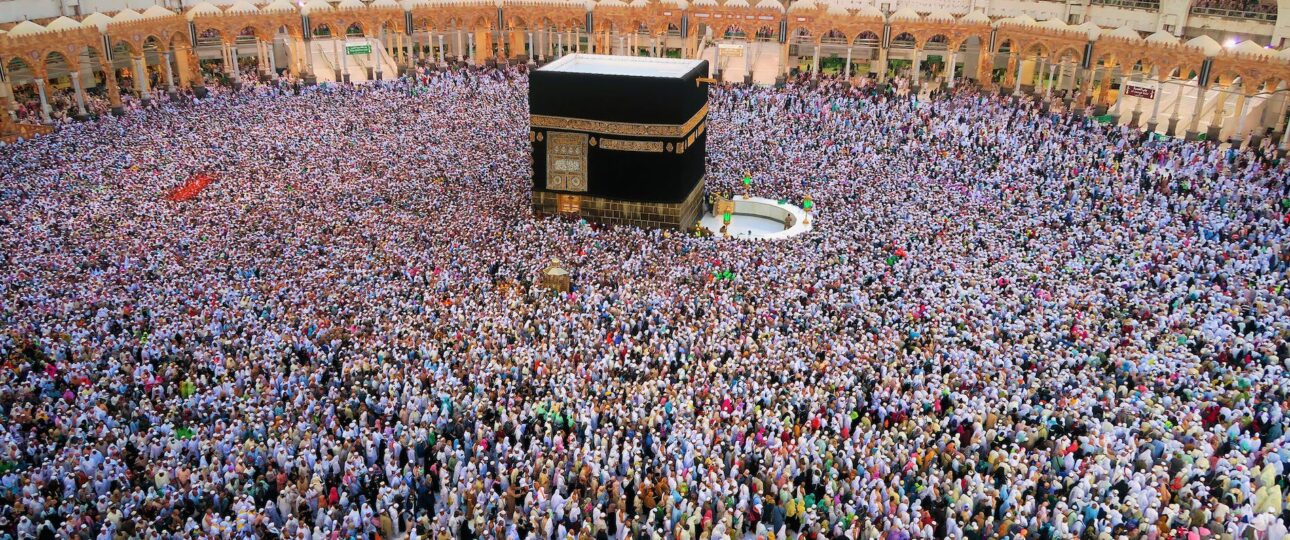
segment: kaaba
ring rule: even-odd
[[[590,221],[648,227],[689,229],[699,219],[705,173],[707,106],[707,61],[664,58],[571,54],[532,72],[529,93],[533,178],[532,202],[535,215],[576,215]]]

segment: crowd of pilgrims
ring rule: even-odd
[[[77,124],[2,149],[0,166],[0,538],[582,539],[615,540],[1006,538],[1284,539],[1290,450],[1285,444],[1290,328],[1285,280],[1290,257],[1290,167],[1266,144],[1240,148],[1153,138],[1074,115],[1051,115],[1028,98],[997,98],[968,87],[919,96],[832,80],[794,79],[781,88],[727,86],[711,88],[707,191],[742,194],[745,173],[755,196],[814,203],[814,231],[787,241],[754,243],[532,215],[526,77],[523,68],[422,70],[396,81],[363,86],[256,84]],[[573,291],[561,294],[539,287],[539,272],[554,257],[573,271]],[[196,198],[178,203],[165,196],[200,172],[216,178]]]

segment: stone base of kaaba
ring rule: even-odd
[[[704,183],[701,179],[683,201],[676,203],[655,203],[612,199],[587,195],[567,194],[535,189],[532,193],[532,207],[536,215],[556,215],[577,216],[592,222],[619,225],[633,225],[646,228],[665,228],[685,230],[693,228],[701,215]]]

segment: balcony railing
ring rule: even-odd
[[[1138,0],[1092,0],[1092,5],[1099,5],[1143,10],[1158,11],[1160,6],[1160,1]]]
[[[1194,7],[1190,10],[1192,15],[1203,16],[1213,16],[1234,19],[1266,21],[1267,22],[1274,22],[1276,18],[1276,11],[1270,12],[1241,10],[1204,7]]]

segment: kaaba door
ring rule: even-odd
[[[557,211],[562,214],[569,215],[580,215],[582,197],[577,195],[557,194]]]

